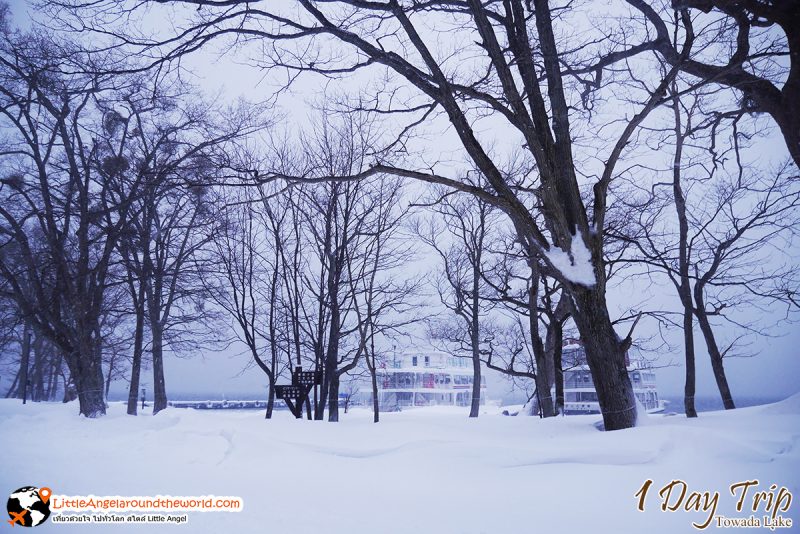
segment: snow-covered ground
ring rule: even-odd
[[[719,492],[717,515],[749,518],[750,510],[736,513],[729,485],[758,478],[762,491],[773,484],[790,490],[798,500],[783,516],[800,525],[800,394],[779,403],[727,412],[704,413],[697,419],[652,416],[637,429],[605,433],[594,428],[600,416],[580,416],[543,420],[486,413],[470,421],[463,409],[435,408],[382,414],[382,423],[374,425],[367,410],[354,410],[338,424],[294,420],[284,411],[268,422],[260,412],[199,411],[170,409],[156,416],[127,417],[121,404],[112,404],[108,416],[97,421],[78,418],[76,405],[32,404],[0,400],[0,439],[3,455],[0,488],[9,493],[20,486],[49,486],[56,495],[226,495],[243,497],[245,509],[238,513],[190,513],[187,525],[58,525],[48,520],[37,532],[63,531],[224,533],[229,532],[288,533],[443,533],[622,532],[697,532],[690,523],[704,521],[709,512],[661,512],[658,490],[674,479],[686,480],[689,491]],[[648,478],[654,481],[641,512],[637,511],[635,493]]]

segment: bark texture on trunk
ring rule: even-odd
[[[266,411],[265,415],[265,419],[271,419],[273,414],[274,406],[275,395],[274,391],[275,385],[274,380],[270,380]]]
[[[74,382],[79,403],[79,413],[88,418],[96,418],[105,415],[106,411],[104,392],[104,382],[101,362],[93,356],[96,350],[92,343],[83,343],[84,354],[79,353],[73,354],[74,370],[71,370],[71,375]]]
[[[695,404],[696,380],[695,355],[693,329],[693,318],[691,310],[684,310],[684,319],[683,323],[684,333],[685,357],[685,368],[684,408],[686,416],[694,419],[697,415]]]
[[[570,292],[573,299],[574,312],[573,316],[581,336],[603,416],[605,430],[615,430],[629,428],[635,426],[637,418],[637,409],[631,382],[627,371],[625,353],[621,341],[614,330],[608,314],[604,293],[597,288],[572,287]]]
[[[329,390],[328,409],[328,422],[338,422],[339,418],[339,377],[335,370],[332,374],[332,378],[330,382]]]
[[[167,397],[165,385],[165,381],[163,361],[163,334],[161,326],[157,320],[151,325],[152,339],[152,349],[154,390],[153,395],[153,413],[154,415],[167,408]]]
[[[472,395],[470,412],[469,417],[474,418],[478,417],[480,408],[481,392],[481,375],[480,360],[473,357],[473,376]]]
[[[544,418],[554,416],[554,411],[553,398],[551,388],[552,384],[551,380],[553,368],[552,354],[543,344],[538,331],[538,316],[536,290],[532,288],[530,293],[529,310],[529,325],[531,341],[534,348],[533,352],[535,357],[536,371],[535,376],[536,394],[536,406],[538,414]]]

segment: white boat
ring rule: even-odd
[[[565,415],[590,414],[601,414],[597,395],[589,368],[586,362],[586,354],[581,341],[571,339],[566,341],[562,351],[562,360],[564,383],[564,411]],[[655,371],[645,362],[641,360],[630,360],[626,354],[626,363],[635,396],[647,413],[656,413],[664,411],[667,401],[659,399],[656,383]]]
[[[381,411],[393,411],[404,407],[437,406],[470,406],[472,399],[473,375],[471,359],[458,357],[440,351],[414,351],[397,355],[385,362],[376,370],[378,387],[379,403]],[[363,396],[359,402],[367,405],[371,403],[371,395],[368,382],[363,382],[360,391]],[[486,378],[481,376],[481,405],[486,403]]]

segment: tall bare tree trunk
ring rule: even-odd
[[[366,357],[368,368],[370,373],[372,394],[373,418],[373,423],[378,423],[380,419],[379,414],[379,408],[380,410],[378,394],[379,395],[377,379],[377,364],[375,354],[375,345],[374,341],[375,337],[374,332],[374,325],[370,323],[371,334],[370,337],[370,350]]]
[[[724,408],[728,410],[735,408],[724,368],[723,357],[718,347],[705,307],[703,291],[703,286],[701,282],[697,282],[694,289],[695,303],[696,307],[695,312],[700,328],[705,340],[711,362],[713,374],[723,402]]]
[[[685,368],[684,408],[686,416],[690,418],[697,417],[695,402],[696,380],[695,352],[693,330],[693,317],[691,309],[684,309],[683,320],[685,355]]]
[[[480,407],[481,385],[480,336],[480,326],[479,322],[480,316],[480,266],[481,250],[474,251],[476,257],[471,268],[473,272],[470,319],[471,348],[473,368],[473,378],[471,406],[469,416],[471,418],[478,418]]]
[[[137,305],[133,352],[132,360],[130,381],[127,404],[127,414],[132,415],[137,415],[137,400],[140,383],[141,366],[143,349],[144,328],[145,318],[143,298],[145,293],[140,289],[139,294],[140,300]]]
[[[575,303],[573,316],[581,336],[587,356],[587,362],[591,371],[603,416],[605,430],[617,430],[635,426],[637,417],[636,403],[626,365],[625,351],[622,342],[615,331],[608,314],[604,291],[596,286],[589,288],[582,286],[572,286],[571,293]]]
[[[686,136],[682,129],[680,101],[676,95],[672,105],[673,110],[676,140],[676,146],[673,163],[673,193],[675,208],[679,225],[679,267],[680,281],[678,287],[678,291],[683,307],[683,321],[685,356],[685,373],[684,406],[687,418],[697,417],[695,402],[696,374],[695,369],[695,352],[693,332],[693,308],[689,272],[689,258],[688,221],[686,211],[686,200],[682,189],[681,178],[683,145]],[[677,95],[677,86],[673,81],[672,88],[672,94]]]
[[[371,380],[372,396],[373,418],[373,423],[378,423],[380,419],[379,416],[379,403],[378,394],[379,396],[377,381],[376,372],[374,368],[371,371]]]
[[[78,350],[73,352],[71,356],[70,375],[77,391],[80,413],[88,418],[94,418],[102,416],[106,413],[102,364],[101,360],[97,357],[101,341],[93,335],[98,330],[94,327],[86,327],[79,330],[82,334]]]
[[[162,326],[158,320],[151,321],[153,373],[153,416],[167,407],[167,398],[163,362],[163,331]]]
[[[536,402],[540,416],[544,418],[554,416],[553,399],[551,389],[552,384],[551,380],[553,364],[551,351],[547,351],[542,342],[538,327],[538,306],[537,308],[539,275],[538,268],[533,268],[528,297],[528,314],[530,337],[536,364],[535,382],[537,395]]]
[[[331,378],[329,386],[328,411],[328,422],[338,422],[339,418],[339,389],[340,379],[334,368]]]

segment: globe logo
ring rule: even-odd
[[[52,493],[50,489],[45,487],[40,488],[32,486],[27,486],[18,489],[10,494],[7,504],[7,510],[10,518],[8,522],[12,527],[19,525],[26,527],[38,526],[46,521],[50,514],[49,500]]]

